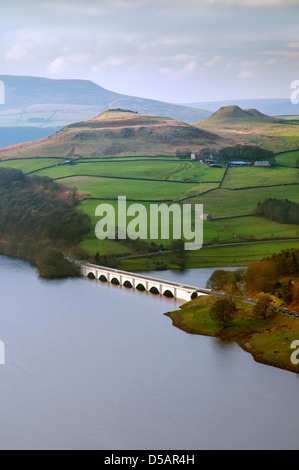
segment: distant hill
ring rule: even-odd
[[[0,75],[0,80],[5,84],[5,104],[0,106],[0,126],[8,126],[61,127],[74,122],[91,119],[96,115],[110,108],[123,108],[132,110],[142,114],[162,116],[169,116],[174,119],[190,123],[208,116],[210,112],[203,109],[189,107],[153,100],[124,95],[110,91],[88,80],[56,80],[37,77]]]
[[[255,109],[250,109],[244,110],[239,107],[235,105],[233,105],[220,108],[220,109],[210,116],[195,123],[195,125],[202,126],[209,126],[221,128],[225,127],[229,128],[237,126],[243,126],[249,124],[251,127],[260,124],[278,124],[282,122],[282,120],[266,115]]]
[[[233,105],[221,108],[209,117],[193,123],[195,127],[216,133],[226,139],[230,139],[234,141],[234,145],[254,145],[273,152],[277,153],[288,150],[299,149],[299,121],[273,117],[266,115],[255,109],[241,109],[239,106]]]
[[[261,112],[267,115],[276,117],[285,116],[295,116],[299,115],[299,105],[292,104],[290,98],[283,98],[279,99],[240,99],[221,101],[208,102],[186,103],[181,105],[197,108],[201,108],[209,110],[211,112],[216,112],[219,108],[228,106],[232,105],[236,105],[243,109],[247,109],[252,108],[257,109]]]
[[[88,158],[111,156],[157,156],[186,154],[186,152],[200,151],[207,147],[215,149],[219,148],[225,144],[226,139],[213,133],[167,117],[143,115],[135,112],[117,109],[104,112],[91,120],[80,122],[69,125],[49,137],[32,142],[9,147],[0,150],[0,159],[37,157]]]

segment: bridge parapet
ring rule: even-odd
[[[191,300],[191,296],[195,291],[199,295],[207,295],[211,292],[207,289],[204,289],[193,286],[185,285],[148,276],[115,269],[106,267],[89,264],[81,264],[80,271],[81,269],[81,275],[85,277],[91,277],[97,280],[132,288],[133,289],[142,290],[153,293],[187,301]]]

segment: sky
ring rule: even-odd
[[[124,94],[176,103],[193,103],[206,101],[263,98],[288,98],[291,94],[290,83],[299,78],[299,0],[8,0],[0,0],[0,74],[37,76],[58,79],[88,79],[107,89]]]

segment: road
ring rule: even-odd
[[[258,302],[253,300],[247,295],[245,291],[245,287],[244,283],[241,283],[240,288],[242,295],[237,297],[235,296],[232,298],[236,301],[240,301],[249,305],[250,305],[254,306],[258,304]],[[286,308],[278,307],[270,305],[270,309],[275,312],[294,318],[299,319],[299,315],[298,312],[292,311]],[[210,294],[213,295],[222,297],[226,297],[227,295],[226,293],[222,293],[212,292],[211,290]]]
[[[203,248],[218,248],[230,246],[243,245],[253,245],[258,244],[273,243],[299,241],[299,238],[294,238],[292,239],[275,239],[259,241],[236,242],[227,243],[219,244],[203,245],[202,249]],[[118,260],[127,259],[142,258],[144,257],[160,255],[169,253],[178,252],[182,250],[160,250],[156,252],[150,252],[137,255],[131,255],[117,258]]]

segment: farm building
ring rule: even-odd
[[[202,214],[201,220],[202,219],[204,221],[211,221],[212,219],[211,215],[209,214]]]
[[[271,167],[271,163],[268,161],[255,161],[254,164],[255,167]]]
[[[212,162],[214,161],[214,156],[211,154],[193,153],[191,153],[191,160],[200,161],[203,163]]]
[[[229,167],[247,167],[252,166],[252,163],[248,161],[230,161],[228,164]]]

